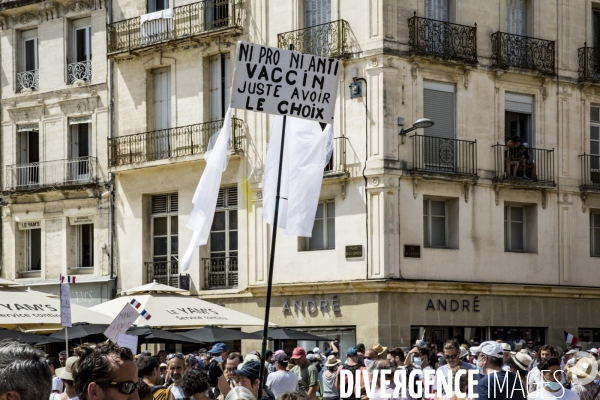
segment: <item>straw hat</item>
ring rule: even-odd
[[[531,356],[525,352],[520,352],[513,354],[515,355],[511,354],[511,357],[515,363],[518,367],[524,370],[528,370],[532,360]]]
[[[329,367],[334,366],[339,364],[339,360],[333,355],[329,355],[327,358],[325,365],[327,367]]]
[[[55,374],[55,375],[61,379],[68,380],[72,381],[73,379],[72,373],[73,369],[73,364],[80,358],[76,356],[73,356],[68,358],[65,364],[65,367],[56,369]]]
[[[569,369],[571,373],[582,379],[587,378],[595,374],[594,379],[600,379],[600,375],[597,369],[597,361],[591,358],[581,358],[576,362],[575,366]],[[593,366],[596,366],[595,371]]]
[[[387,347],[383,347],[380,343],[377,343],[377,344],[373,346],[372,350],[376,351],[378,355],[381,355],[387,351]]]

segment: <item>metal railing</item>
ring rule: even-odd
[[[179,276],[178,261],[160,261],[158,262],[145,262],[145,264],[147,275],[147,282],[151,282],[156,281],[156,282],[174,287],[179,287]]]
[[[45,187],[54,187],[89,184],[97,182],[97,159],[94,157],[82,157],[70,159],[9,165],[6,168],[6,190],[24,190]]]
[[[600,48],[588,47],[586,42],[584,47],[578,49],[579,63],[579,81],[600,81]]]
[[[421,135],[412,135],[413,147],[413,171],[440,173],[470,176],[477,176],[477,146],[476,141],[471,141]]]
[[[343,137],[334,138],[333,150],[331,157],[329,161],[325,167],[324,172],[325,176],[329,175],[333,175],[340,174],[347,172],[346,165],[346,141],[349,138]]]
[[[116,137],[108,139],[109,157],[109,166],[114,167],[136,163],[204,153],[207,149],[210,137],[220,131],[224,120],[210,122],[142,133]],[[232,128],[229,148],[235,151],[239,149],[242,124],[240,119],[232,118]]]
[[[493,181],[497,182],[512,183],[524,183],[535,182],[539,184],[555,185],[554,156],[554,149],[550,150],[545,149],[533,148],[527,149],[528,158],[522,157],[522,152],[518,149],[511,149],[504,145],[498,144],[492,146],[494,150],[495,158],[495,173]]]
[[[593,155],[584,153],[584,154],[579,156],[581,161],[582,177],[581,190],[600,190],[600,155]]]
[[[216,289],[233,288],[238,286],[238,260],[237,256],[230,256],[232,257],[209,258],[203,258],[203,261],[205,269],[205,287],[208,289]]]
[[[347,21],[343,20],[338,20],[298,30],[278,34],[278,47],[288,49],[291,44],[294,50],[302,53],[315,55],[322,57],[345,57],[349,50],[349,25]]]
[[[555,41],[546,40],[501,32],[496,32],[491,35],[492,45],[492,66],[503,68],[514,67],[538,71],[544,74],[555,75]]]
[[[477,63],[477,24],[473,27],[449,23],[449,22],[417,17],[415,12],[413,17],[408,20],[409,26],[409,49],[411,54],[422,55],[431,55],[443,58],[459,60],[469,63]]]
[[[112,23],[107,26],[108,42],[108,53],[115,53],[134,50],[162,42],[185,38],[223,28],[241,27],[241,7],[236,4],[236,0],[206,0],[173,8],[172,13],[172,18],[163,18],[150,20],[141,24],[141,17],[137,17]]]
[[[39,70],[31,70],[29,71],[20,72],[16,74],[16,93],[20,92],[25,89],[38,90],[39,86]]]
[[[86,82],[91,82],[92,76],[92,67],[91,60],[79,62],[68,64],[67,68],[68,80],[68,84],[71,85],[78,80],[82,80]]]

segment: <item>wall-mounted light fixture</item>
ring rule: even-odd
[[[413,123],[413,126],[405,130],[403,127],[405,123],[404,118],[398,118],[398,124],[401,128],[399,134],[402,138],[402,144],[406,143],[405,142],[406,134],[413,131],[417,129],[421,129],[428,128],[434,125],[434,121],[427,118],[423,118],[419,119]]]

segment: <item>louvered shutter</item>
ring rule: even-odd
[[[152,214],[163,214],[167,213],[168,207],[168,197],[167,193],[162,195],[156,195],[152,196]]]
[[[525,0],[507,0],[507,7],[506,28],[508,33],[512,34],[525,36],[527,32],[526,21],[526,4]]]
[[[505,111],[515,112],[519,113],[528,114],[533,114],[533,96],[521,95],[520,94],[506,93],[505,96]]]
[[[210,117],[211,121],[217,120],[222,118],[221,101],[221,92],[220,88],[221,84],[221,55],[217,55],[210,58]]]
[[[222,59],[224,75],[223,80],[223,84],[224,100],[223,102],[224,106],[222,110],[222,114],[221,118],[223,118],[226,110],[230,102],[230,87],[231,75],[230,66],[231,68],[230,61],[230,54],[224,54]]]
[[[227,207],[234,208],[236,208],[238,204],[238,194],[237,187],[231,187],[227,188]]]
[[[424,84],[424,110],[423,117],[433,120],[435,123],[432,127],[424,129],[424,134],[427,136],[441,137],[451,139],[455,139],[455,100],[454,85],[450,84],[426,81]]]
[[[157,130],[170,128],[170,67],[153,70],[154,80],[154,129]]]
[[[425,18],[443,21],[448,21],[448,0],[425,0]]]
[[[304,23],[304,27],[306,28],[326,23],[331,21],[331,0],[305,0],[304,4],[305,14]]]
[[[224,188],[220,188],[218,193],[218,197],[216,205],[216,208],[223,208],[225,205],[225,190]]]
[[[169,195],[169,199],[170,213],[177,213],[178,211],[178,194],[176,193]]]

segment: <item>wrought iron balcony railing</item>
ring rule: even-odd
[[[146,271],[147,275],[147,282],[151,282],[156,281],[156,282],[174,287],[179,287],[179,276],[178,261],[161,261],[159,262],[145,262]]]
[[[600,81],[600,48],[588,47],[586,42],[584,47],[578,49],[579,63],[579,81],[595,82]]]
[[[224,120],[210,122],[142,133],[116,137],[108,139],[109,155],[109,167],[116,167],[135,163],[151,161],[204,153],[207,149],[210,137],[219,132]],[[240,141],[242,121],[236,118],[232,118],[232,129],[229,148],[235,151],[240,150]]]
[[[39,70],[31,70],[29,71],[20,72],[16,74],[16,92],[18,93],[26,89],[38,90],[39,86]]]
[[[417,17],[415,12],[413,17],[408,20],[409,26],[409,49],[411,54],[420,55],[430,55],[446,59],[450,59],[462,61],[468,63],[477,63],[477,24],[473,27],[449,23],[449,22]]]
[[[68,64],[67,68],[68,80],[68,84],[72,85],[75,81],[80,80],[87,82],[91,82],[92,76],[92,66],[91,61],[87,61],[79,62]]]
[[[155,18],[142,22],[141,16],[109,24],[107,28],[108,32],[108,54],[130,51],[163,42],[191,37],[224,28],[241,27],[241,7],[236,0],[205,0],[199,2],[173,8],[171,17]]]
[[[477,146],[476,141],[471,141],[421,135],[411,135],[413,143],[413,174],[423,172],[460,175],[473,177],[477,175]]]
[[[329,176],[343,174],[347,172],[346,163],[346,141],[349,139],[345,137],[334,138],[334,140],[332,155],[329,162],[325,167],[324,172],[325,176]]]
[[[534,148],[528,148],[525,153],[519,149],[511,149],[504,145],[498,144],[493,146],[495,157],[495,173],[493,181],[507,184],[523,186],[532,185],[555,186],[554,157],[554,149],[550,150]]]
[[[278,47],[288,49],[291,44],[294,50],[302,53],[325,57],[344,57],[348,55],[349,51],[349,25],[347,21],[343,20],[338,20],[323,24],[284,33],[278,34]]]
[[[580,190],[585,191],[592,190],[596,191],[600,191],[600,155],[595,155],[587,154],[583,153],[585,154],[578,156],[580,157],[582,173],[582,180]]]
[[[203,261],[205,269],[205,280],[207,289],[218,289],[233,288],[238,286],[238,260],[237,256],[230,256],[232,257],[210,258],[203,258]]]
[[[544,74],[555,75],[555,41],[546,40],[535,38],[500,32],[496,32],[491,35],[492,45],[492,66],[502,68],[514,67],[538,71]]]
[[[95,157],[82,157],[71,159],[9,165],[6,168],[6,190],[25,190],[46,187],[59,187],[97,183],[97,161]]]

